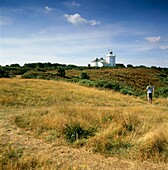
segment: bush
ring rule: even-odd
[[[90,78],[88,74],[86,72],[82,72],[80,76],[82,80],[83,79],[89,79]]]
[[[156,90],[155,91],[155,96],[158,97],[168,97],[168,87],[163,87],[159,88]]]
[[[95,87],[103,87],[106,82],[102,80],[99,80],[95,81]]]
[[[38,72],[34,70],[31,70],[27,72],[22,75],[22,78],[37,78],[39,73]]]
[[[0,78],[10,78],[10,77],[7,71],[6,71],[2,68],[0,68]]]
[[[79,82],[79,84],[87,86],[89,86],[93,87],[94,85],[94,81],[84,79],[82,80],[77,81]]]
[[[115,83],[110,82],[112,83],[108,83],[104,84],[103,88],[104,87],[105,88],[112,89],[116,91],[119,91],[121,89],[120,85],[114,82]]]
[[[65,75],[65,69],[63,68],[59,68],[58,70],[58,74],[57,75],[61,77],[64,77]]]
[[[134,92],[131,88],[125,87],[124,87],[119,91],[124,94],[133,95],[134,93]]]
[[[119,84],[115,82],[110,82],[102,80],[97,80],[99,81],[95,81],[95,87],[102,87],[106,89],[111,89],[117,91],[119,91],[121,88]]]
[[[132,64],[128,64],[127,67],[128,68],[133,68],[133,65]]]
[[[67,124],[65,130],[64,128],[64,133],[66,137],[66,139],[70,142],[74,142],[78,139],[89,138],[87,137],[92,136],[94,135],[93,131],[94,132],[93,128],[85,129],[80,126],[80,124],[76,124],[76,123],[69,126],[69,124],[68,126]]]

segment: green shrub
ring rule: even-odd
[[[54,79],[59,79],[61,78],[57,76],[59,75],[55,73],[45,72],[45,70],[40,70],[39,72],[39,69],[34,69],[36,70],[31,70],[27,72],[22,75],[22,78],[32,78],[47,79],[47,80]]]
[[[58,69],[58,74],[57,75],[61,77],[64,77],[65,75],[65,69],[61,67],[61,68]]]
[[[120,92],[124,94],[133,95],[134,93],[134,92],[131,88],[127,87],[122,87],[120,91]]]
[[[103,84],[105,85],[103,87],[105,88],[112,89],[116,91],[119,91],[121,89],[120,85],[114,82],[110,83]]]
[[[168,87],[162,87],[155,90],[155,96],[158,97],[168,97]]]
[[[29,70],[31,71],[28,71],[22,75],[22,78],[37,78],[39,74],[38,71],[33,70]]]
[[[10,78],[9,73],[5,70],[2,68],[0,68],[0,78]]]
[[[79,84],[87,86],[89,86],[93,87],[95,83],[94,82],[94,81],[83,79],[78,81],[79,83]]]
[[[94,129],[92,128],[84,129],[84,128],[80,126],[81,125],[77,123],[76,125],[76,123],[71,125],[66,125],[65,130],[64,128],[64,133],[67,140],[72,143],[73,142],[74,142],[78,139],[88,138],[89,136],[93,136],[94,134]]]
[[[96,81],[95,82],[95,87],[101,87],[107,89],[111,89],[117,91],[118,91],[122,88],[120,86],[117,82],[107,81],[102,80],[98,80]]]
[[[90,78],[88,74],[86,72],[82,72],[80,76],[82,80],[83,79],[89,79]]]
[[[79,82],[80,78],[79,80],[79,77],[74,77],[71,79],[68,80],[73,82],[75,82],[73,83]]]
[[[95,87],[103,87],[106,82],[102,80],[99,80],[95,81]]]

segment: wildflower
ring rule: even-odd
[[[14,143],[11,141],[8,143],[11,145]]]

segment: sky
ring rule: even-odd
[[[137,66],[143,65],[147,66],[168,67],[168,0],[73,0],[0,0],[0,65],[4,66],[17,63],[23,65],[26,63],[43,62],[47,62],[65,64],[72,64],[80,66],[87,66],[90,62],[96,58],[104,58],[109,52],[110,48],[116,56],[116,63],[121,63],[125,65],[130,64]]]

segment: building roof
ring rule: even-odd
[[[102,58],[99,59],[97,58],[94,60],[90,62],[106,62],[106,60]]]

